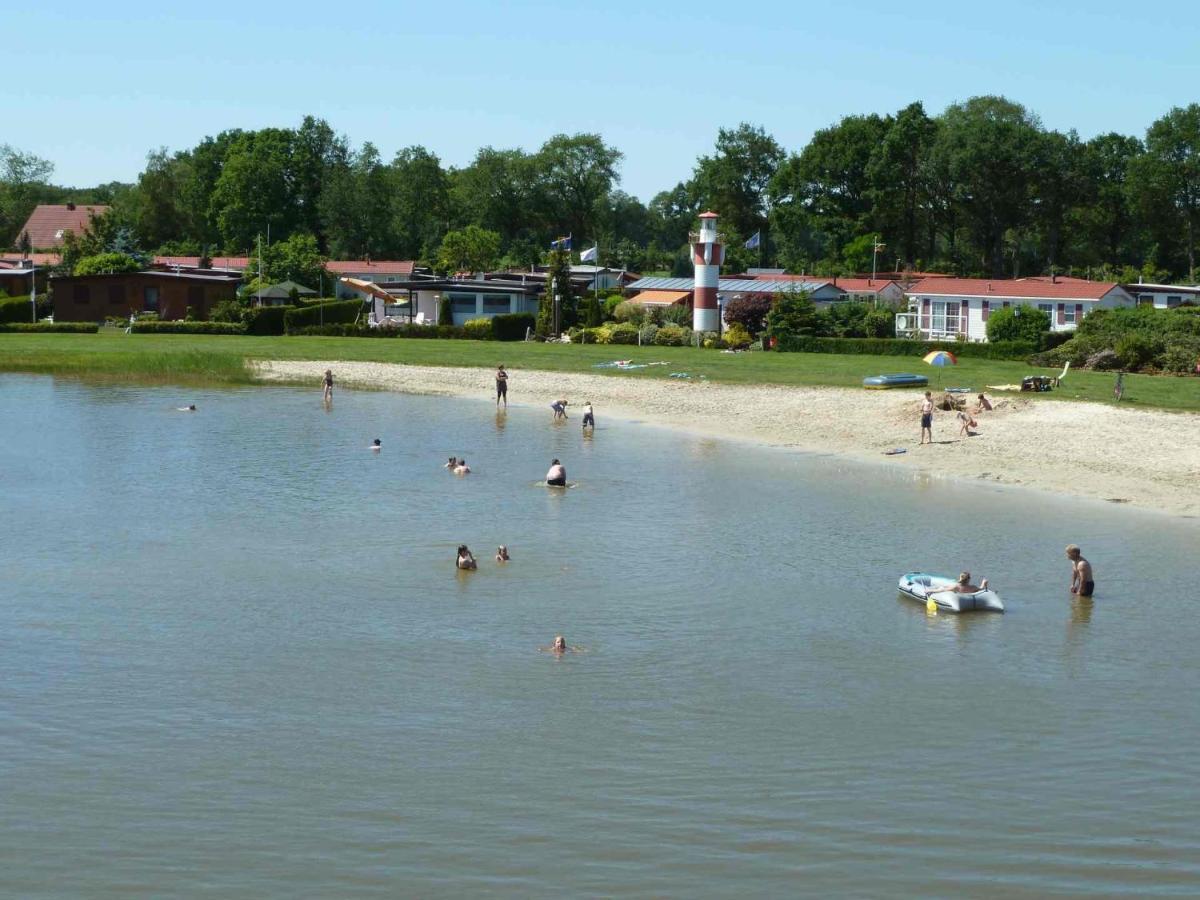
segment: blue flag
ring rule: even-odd
[[[557,240],[551,242],[551,249],[562,250],[571,250],[572,236],[570,236],[561,237]]]
[[[751,238],[744,243],[744,247],[747,249],[754,249],[760,247],[760,236],[761,232],[756,232]]]

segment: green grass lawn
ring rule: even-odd
[[[93,335],[0,333],[0,370],[183,383],[249,383],[245,360],[353,360],[440,366],[494,367],[501,362],[513,370],[530,369],[607,374],[620,378],[667,378],[669,373],[682,371],[724,384],[824,385],[858,387],[867,375],[906,371],[929,375],[931,387],[962,385],[978,391],[991,384],[1017,384],[1023,375],[1049,372],[1018,362],[966,359],[951,369],[932,369],[916,357],[780,353],[724,354],[716,351],[681,348],[477,342],[460,340],[221,336],[217,335],[126,335],[115,329]],[[1185,377],[1126,375],[1125,402],[1129,405],[1179,410],[1200,410],[1200,379]],[[1111,402],[1115,375],[1108,372],[1072,372],[1058,391],[1039,396],[1048,399],[1080,399]],[[668,366],[625,372],[593,368],[595,363],[627,358],[637,362],[666,361]]]

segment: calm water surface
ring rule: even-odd
[[[491,404],[340,391],[328,412],[314,390],[180,391],[0,376],[0,894],[17,897],[697,896],[1200,896],[1200,791],[1196,523],[1094,504],[941,483],[797,454],[717,442],[604,418],[591,440],[539,407],[496,416]],[[1010,605],[1006,616],[933,616],[895,594],[897,575],[914,567],[955,573],[962,566],[993,580]],[[1071,602],[1062,546],[1072,540],[1095,562],[1099,587],[1094,603]],[[579,486],[557,493],[537,484],[555,455]],[[536,650],[559,632],[588,652],[557,659]],[[465,541],[482,559],[478,573],[456,574],[453,549]],[[439,468],[449,454],[466,455],[476,473],[460,480]],[[497,543],[510,545],[510,565],[490,562]]]

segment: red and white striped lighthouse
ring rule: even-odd
[[[695,331],[718,331],[720,327],[718,301],[719,270],[724,258],[724,249],[717,231],[717,213],[709,211],[700,215],[700,231],[692,236],[692,250],[694,266],[694,286],[693,327]]]

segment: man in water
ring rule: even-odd
[[[381,439],[375,438],[370,448],[374,451],[381,451]]]
[[[1072,565],[1072,576],[1070,588],[1070,593],[1077,595],[1082,598],[1091,598],[1095,589],[1093,571],[1089,561],[1082,557],[1080,548],[1076,545],[1072,544],[1066,547],[1066,555]]]
[[[460,545],[457,552],[456,567],[460,570],[473,570],[477,568],[477,564],[467,545]]]
[[[558,459],[553,459],[550,468],[547,473],[546,478],[547,485],[553,486],[566,487],[566,475],[565,468]]]
[[[595,424],[593,409],[590,401],[586,401],[583,407],[583,415],[582,428],[585,430],[590,427],[594,430]]]
[[[495,556],[496,562],[507,562],[511,559],[508,551],[506,545],[501,545],[497,548],[496,557]]]
[[[323,398],[325,402],[331,402],[332,398],[333,382],[333,378],[331,369],[325,370],[323,382],[324,388]]]
[[[193,412],[197,410],[195,404],[191,404],[185,407],[178,407],[176,411],[184,411]]]
[[[471,471],[465,459],[459,459],[456,467],[453,469],[453,473],[460,476],[471,473]]]
[[[456,468],[458,464],[458,460],[456,456],[452,456],[448,458],[448,462],[443,467],[452,471]]]
[[[496,397],[497,407],[503,401],[505,410],[507,407],[507,385],[508,375],[504,366],[504,364],[499,365],[495,376],[496,386]]]
[[[926,391],[924,397],[921,407],[921,437],[920,444],[926,443],[926,436],[928,433],[928,442],[932,445],[932,422],[933,404],[931,392]]]

